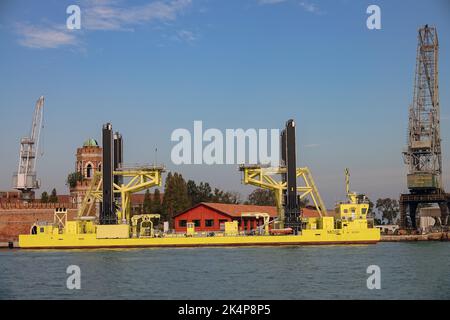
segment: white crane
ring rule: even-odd
[[[43,118],[44,98],[42,95],[36,102],[30,136],[22,138],[20,142],[20,151],[18,171],[13,175],[13,188],[22,192],[22,196],[24,200],[31,200],[35,189],[39,189],[40,184],[36,174],[36,159],[38,154],[41,129],[43,126]]]

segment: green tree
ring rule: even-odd
[[[367,217],[369,218],[373,218],[375,225],[381,225],[382,223],[382,218],[377,216],[376,212],[374,212],[374,209],[375,205],[371,200],[370,198],[367,198],[369,204],[369,208],[367,213]]]
[[[194,206],[202,202],[210,202],[212,198],[211,186],[207,183],[201,182],[197,185],[193,180],[189,180],[187,183],[187,189],[189,198],[191,202],[191,205]]]
[[[56,203],[58,202],[58,198],[56,189],[54,188],[51,193],[51,194],[48,199],[48,202],[51,203]]]
[[[229,191],[225,192],[222,199],[222,203],[234,204],[238,204],[241,203],[241,194],[237,192],[232,191]]]
[[[387,221],[388,224],[392,224],[395,223],[398,217],[399,213],[399,204],[397,200],[388,198],[384,198],[386,199],[378,199],[375,206],[377,210],[380,214],[382,219],[383,220]]]
[[[199,198],[197,199],[198,203],[203,202],[207,202],[211,201],[212,195],[212,189],[209,183],[205,182],[200,182],[200,183],[198,186],[198,194]]]
[[[376,218],[375,216],[374,221],[375,225],[382,225],[383,223],[382,224],[382,219]]]
[[[189,207],[191,203],[189,197],[187,189],[187,184],[183,178],[181,174],[169,172],[166,179],[165,184],[165,192],[162,204],[162,218],[170,223],[171,227],[173,224],[173,216],[185,210]]]
[[[273,191],[269,190],[262,189],[258,188],[260,189],[255,189],[248,197],[248,199],[246,203],[253,205],[271,206],[275,206],[276,204],[275,196]]]
[[[40,202],[43,203],[48,203],[49,201],[49,197],[47,192],[45,191],[41,194],[41,198]]]
[[[161,194],[159,189],[155,189],[153,197],[153,213],[157,214],[161,214],[162,212],[162,205]]]
[[[374,214],[373,210],[374,206],[374,203],[368,198],[369,206],[368,212],[368,216],[370,216]]]
[[[147,188],[145,195],[143,205],[143,213],[147,214],[152,213],[153,213],[153,207],[152,198],[149,190]]]
[[[71,188],[75,188],[77,184],[77,182],[79,182],[83,181],[83,175],[80,173],[82,172],[76,172],[69,174],[67,178],[66,185],[67,185]]]
[[[236,204],[240,203],[240,194],[236,192],[224,191],[217,188],[215,188],[212,194],[211,198],[211,202],[220,203],[232,204]]]
[[[186,182],[182,176],[181,174],[175,173],[174,176],[177,205],[175,209],[175,214],[179,213],[187,209],[191,206],[191,202],[188,195]]]
[[[212,196],[211,201],[216,203],[220,203],[223,196],[223,191],[219,190],[221,189],[215,188],[214,189]]]
[[[241,196],[238,192],[226,191],[220,190],[219,188],[215,188],[213,192],[209,183],[205,182],[201,182],[197,184],[192,180],[187,181],[187,190],[191,205],[194,206],[200,203],[205,202],[212,202],[221,203],[236,204],[241,202]]]
[[[195,182],[196,181],[190,180],[187,183],[187,189],[188,195],[191,201],[191,205],[193,206],[197,204],[198,204],[199,194],[198,188]]]
[[[164,192],[165,192],[163,201],[162,206],[162,219],[167,221],[170,213],[173,213],[174,202],[173,195],[174,193],[173,188],[173,183],[172,181],[173,177],[172,172],[169,172],[165,180]]]

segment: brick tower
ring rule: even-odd
[[[83,145],[83,147],[77,149],[75,171],[81,179],[81,181],[77,181],[75,185],[70,186],[71,201],[79,208],[88,189],[92,179],[95,173],[102,170],[102,148],[99,146],[97,141],[93,139],[88,139]]]

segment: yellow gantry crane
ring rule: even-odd
[[[117,217],[119,222],[131,223],[131,195],[151,188],[157,186],[161,187],[162,183],[162,174],[165,170],[164,167],[154,166],[147,166],[149,167],[128,168],[113,172],[113,176],[119,176],[124,178],[125,183],[119,185],[115,183],[113,185],[113,192],[120,195],[121,202],[117,212]],[[91,215],[95,204],[102,201],[102,174],[98,171],[94,176],[80,208],[78,212],[78,218],[89,216]]]
[[[280,228],[283,228],[284,220],[283,193],[287,188],[287,183],[282,180],[282,176],[287,173],[286,167],[266,167],[259,165],[241,165],[239,169],[243,172],[243,183],[264,189],[273,191],[275,195],[278,217],[278,223]],[[297,187],[297,191],[301,200],[310,196],[321,217],[326,216],[327,209],[320,195],[317,187],[314,181],[310,171],[306,166],[301,168],[297,168],[296,173],[297,177],[301,182]]]

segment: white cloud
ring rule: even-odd
[[[306,1],[280,0],[258,0],[258,4],[263,5],[273,5],[291,1],[298,4],[303,10],[312,13],[316,14],[320,14],[322,13],[317,5],[313,3]]]
[[[77,45],[78,41],[74,33],[64,27],[46,26],[39,26],[27,24],[17,24],[16,29],[17,33],[19,34],[19,38],[18,42],[23,46],[31,48],[56,48],[62,46],[73,45]]]
[[[81,29],[89,31],[103,30],[106,31],[121,31],[132,30],[134,26],[154,22],[167,22],[176,20],[179,15],[192,4],[192,0],[155,1],[142,5],[129,7],[122,5],[122,1],[110,0],[86,0],[81,6]],[[69,45],[76,46],[80,44],[78,37],[84,33],[79,30],[68,30],[65,25],[34,25],[21,23],[16,25],[16,31],[19,35],[18,43],[23,46],[30,48],[56,48]],[[194,41],[196,38],[194,34],[187,31],[183,31],[177,35],[186,42]]]
[[[129,7],[121,6],[120,2],[111,0],[91,0],[87,2],[87,8],[82,11],[82,27],[91,30],[129,30],[134,26],[156,21],[174,21],[180,13],[191,5],[192,0],[174,0],[169,2],[157,1],[142,5]]]
[[[197,40],[197,36],[192,32],[188,30],[181,30],[177,32],[177,39],[183,41],[190,43],[195,41]]]
[[[258,0],[259,4],[265,5],[266,4],[276,4],[281,3],[287,1],[285,0],[259,0],[259,2]]]
[[[314,4],[309,2],[303,1],[302,1],[298,4],[306,11],[312,13],[320,13],[319,8]]]

